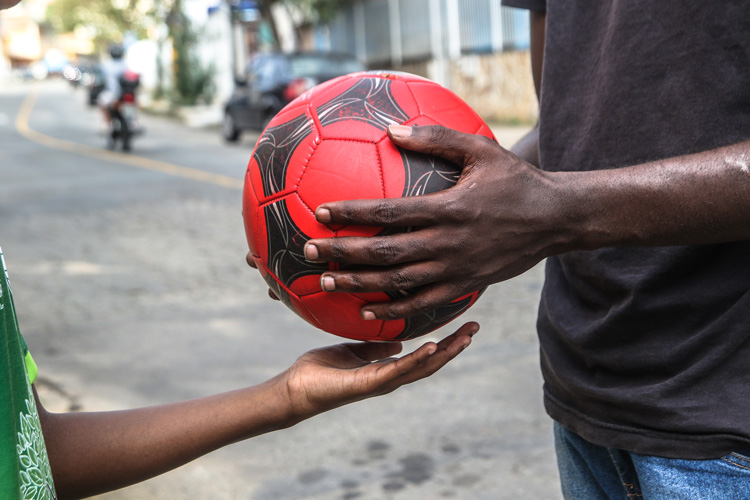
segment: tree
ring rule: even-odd
[[[59,33],[67,33],[82,29],[87,30],[97,49],[101,50],[111,42],[121,42],[123,33],[130,32],[139,38],[144,37],[149,29],[159,21],[154,17],[158,1],[148,0],[88,0],[84,2],[77,0],[55,0],[47,6],[47,20],[54,30]]]
[[[182,0],[175,0],[166,19],[170,35],[173,41],[174,57],[173,61],[174,87],[175,96],[173,100],[182,105],[194,105],[200,103],[210,103],[215,93],[215,85],[213,79],[213,67],[205,66],[196,52],[199,34],[182,10]]]
[[[307,21],[313,24],[325,24],[334,20],[341,9],[353,3],[353,0],[287,0],[287,3],[292,5],[300,10]]]
[[[340,10],[345,7],[352,4],[354,0],[260,0],[258,3],[263,18],[268,21],[270,25],[275,38],[278,44],[278,30],[272,12],[273,5],[281,5],[285,7],[292,13],[297,14],[291,16],[295,21],[295,30],[298,38],[301,31],[314,25],[319,24],[325,24],[333,21]]]

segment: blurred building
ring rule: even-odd
[[[486,119],[509,122],[531,122],[536,120],[538,108],[531,75],[529,52],[529,11],[504,7],[498,0],[355,0],[348,6],[343,8],[335,20],[326,26],[310,26],[290,8],[278,6],[272,11],[278,47],[283,51],[304,50],[343,51],[353,53],[371,69],[401,70],[425,76],[450,88],[476,109],[481,109]],[[229,0],[237,13],[233,19],[234,27],[241,32],[236,47],[237,61],[246,61],[255,51],[267,49],[270,31],[261,16],[256,2],[251,0]]]
[[[257,0],[181,0],[182,9],[201,35],[197,49],[201,61],[211,69],[215,90],[214,104],[207,121],[218,121],[221,116],[219,109],[232,93],[237,77],[243,77],[248,63],[255,53],[272,50],[317,50],[350,52],[372,69],[400,70],[425,76],[450,88],[490,120],[531,122],[536,119],[538,106],[533,88],[528,50],[529,43],[528,12],[500,6],[500,0],[355,0],[340,11],[334,21],[326,25],[314,25],[298,10],[286,3],[278,2],[265,10]],[[49,47],[37,24],[50,0],[24,0],[19,6],[0,13],[0,78],[12,68],[32,68],[34,61],[43,61]],[[154,28],[147,39],[127,44],[133,53],[131,59],[143,77],[144,101],[158,85],[169,89],[173,49],[165,24]],[[68,34],[54,42],[61,52],[83,54],[91,51],[80,37]]]
[[[41,60],[43,55],[41,35],[38,23],[32,16],[28,5],[18,5],[10,9],[0,12],[0,79],[6,77],[13,71],[19,72],[29,70],[34,62]]]
[[[317,40],[319,47],[334,50],[349,49],[372,68],[397,69],[421,75],[436,81],[453,90],[476,109],[481,109],[486,118],[503,121],[535,121],[538,111],[531,73],[529,53],[529,22],[528,11],[503,7],[499,0],[357,0],[340,14],[330,26],[317,30]]]

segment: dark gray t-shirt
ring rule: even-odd
[[[710,459],[750,445],[750,241],[701,246],[614,248],[569,253],[548,259],[538,321],[546,409],[553,418],[593,443],[642,453],[677,458]],[[540,166],[549,171],[575,171],[617,168],[716,148],[750,138],[750,0],[725,0],[718,2],[637,1],[505,0],[503,4],[548,12],[540,110]]]

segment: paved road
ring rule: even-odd
[[[4,86],[0,93],[0,222],[0,240],[11,274],[20,324],[41,368],[40,389],[48,407],[58,410],[106,410],[161,403],[202,396],[263,381],[281,371],[306,349],[336,342],[337,338],[313,329],[266,296],[264,282],[244,264],[245,245],[240,212],[241,180],[255,137],[247,136],[241,145],[225,146],[214,131],[188,129],[164,118],[144,117],[147,133],[136,141],[132,155],[104,152],[99,113],[85,105],[84,94],[58,81],[35,86]],[[541,266],[517,279],[492,287],[464,317],[483,326],[472,347],[434,377],[385,397],[342,408],[289,429],[229,447],[153,481],[100,497],[107,500],[180,499],[305,500],[559,499],[549,421],[542,408],[534,319],[542,276]],[[499,136],[510,141],[519,130],[498,130]],[[432,340],[450,333],[449,326],[428,338]],[[421,345],[413,340],[406,349]]]

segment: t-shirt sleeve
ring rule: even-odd
[[[547,0],[502,0],[502,5],[508,7],[515,7],[529,10],[533,11],[544,12],[547,10]]]
[[[0,247],[0,345],[12,350],[15,354],[9,354],[6,359],[19,359],[15,356],[21,354],[23,358],[23,362],[29,379],[29,383],[33,384],[37,378],[38,372],[37,366],[27,347],[25,340],[19,331],[17,318],[11,292],[9,278],[2,251]],[[2,366],[0,369],[11,370],[11,366]]]

